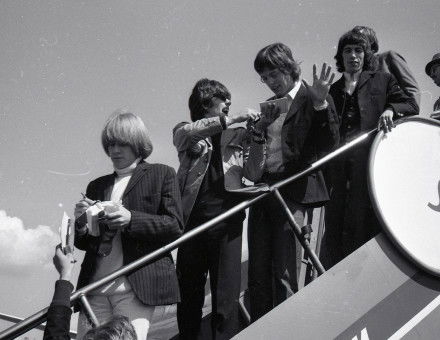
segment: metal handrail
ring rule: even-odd
[[[23,319],[12,315],[1,313],[0,314],[0,319],[6,321],[13,323],[17,323],[23,321]],[[41,331],[44,331],[45,329],[46,323],[42,323],[38,325],[33,328],[39,330]],[[76,338],[77,335],[76,331],[70,330],[69,332],[69,336],[72,338]]]
[[[278,189],[315,171],[328,162],[339,156],[355,146],[365,141],[376,133],[376,128],[363,134],[313,163],[304,170],[286,179],[279,181],[268,188],[268,191],[250,199],[243,201],[220,215],[183,234],[180,238],[129,264],[98,280],[74,292],[71,296],[70,300],[72,304],[82,296],[112,281],[120,276],[128,274],[140,267],[150,263],[162,256],[177,248],[184,243],[215,226],[216,224],[249,207],[274,192],[278,192]],[[24,333],[45,321],[47,316],[48,306],[34,314],[0,333],[0,340],[7,339],[12,339]],[[319,268],[321,264],[316,262],[312,255],[312,260],[315,268]],[[322,267],[320,271],[322,274]]]

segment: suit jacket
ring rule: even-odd
[[[332,98],[328,95],[327,99],[328,105],[326,109],[318,111],[314,109],[311,96],[307,84],[303,82],[290,107],[282,127],[281,134],[282,152],[285,169],[284,173],[272,180],[268,174],[264,174],[265,164],[265,160],[259,163],[261,178],[266,181],[273,182],[292,175],[306,168],[326,153],[332,150],[339,142],[339,138],[338,119]],[[283,188],[282,192],[285,196],[298,203],[313,206],[319,206],[329,199],[323,175],[321,171],[317,171],[292,183]]]
[[[182,232],[183,226],[181,204],[179,189],[174,169],[166,165],[141,162],[136,168],[122,196],[122,203],[131,213],[131,222],[121,233],[121,237],[124,266],[146,255],[178,238]],[[127,275],[129,281],[137,297],[144,303],[148,305],[159,305],[176,303],[179,299],[179,291],[175,267],[170,253],[150,264],[144,266]],[[96,260],[98,256],[105,256],[115,232],[107,229],[101,236],[95,237],[88,235],[75,235],[75,247],[86,251],[78,282],[78,288],[87,285],[93,276],[96,266]],[[87,198],[104,201],[110,199],[115,177],[115,173],[99,178],[91,182],[87,188]]]
[[[70,296],[74,287],[69,281],[63,280],[57,280],[55,284],[55,289],[52,301],[47,313],[47,320],[44,332],[43,340],[70,340],[70,324],[72,311],[70,307]]]
[[[394,78],[391,74],[374,71],[365,71],[360,74],[357,86],[359,113],[360,111],[360,125],[361,131],[366,131],[377,127],[379,118],[386,109],[392,109],[394,112],[394,119],[409,115],[418,114],[418,106],[414,98],[408,97],[399,86]],[[332,85],[330,89],[330,93],[334,101],[338,114],[339,120],[341,123],[345,102],[345,80],[343,75],[339,80]]]
[[[407,95],[415,100],[417,105],[421,104],[420,103],[420,91],[417,82],[406,61],[401,55],[396,52],[391,50],[381,53],[377,55],[378,63],[378,71],[392,74],[395,78],[398,84],[405,93]]]
[[[253,173],[257,167],[255,163],[261,162],[264,154],[264,146],[248,140],[250,139],[246,129],[242,128],[229,129],[223,130],[219,117],[203,118],[193,123],[183,122],[178,124],[173,130],[173,142],[178,152],[180,164],[177,174],[181,190],[184,219],[186,224],[192,210],[204,177],[208,168],[212,153],[213,148],[210,136],[221,133],[221,139],[220,144],[224,177],[225,191],[243,188],[243,176],[251,180],[255,176]],[[250,149],[257,149],[254,153],[261,156],[248,159],[247,154]]]

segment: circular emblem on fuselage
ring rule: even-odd
[[[419,117],[412,117],[400,121],[390,133],[386,134],[381,132],[376,136],[371,149],[369,167],[369,186],[374,208],[386,232],[398,248],[413,262],[425,270],[440,277],[440,122]]]

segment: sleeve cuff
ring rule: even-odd
[[[393,120],[399,119],[400,118],[404,116],[404,115],[400,113],[396,110],[395,110],[393,106],[389,105],[391,106],[386,107],[385,110],[391,110],[393,113]]]
[[[55,284],[55,289],[51,305],[60,305],[65,306],[70,308],[70,296],[74,288],[71,282],[66,280],[57,280]]]
[[[224,131],[225,130],[227,129],[226,117],[224,116],[223,116],[218,117],[220,118],[220,122]]]

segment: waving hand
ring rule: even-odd
[[[318,79],[317,72],[317,67],[315,63],[313,66],[313,85],[309,89],[312,96],[313,103],[316,107],[322,105],[325,101],[329,91],[331,85],[335,76],[333,72],[331,66],[327,66],[327,63],[324,63],[322,67],[320,76]]]

